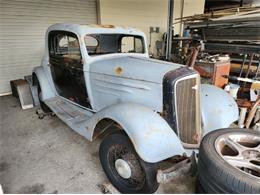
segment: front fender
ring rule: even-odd
[[[108,118],[113,120],[120,124],[132,142],[135,149],[138,154],[144,161],[152,163],[158,162],[166,159],[173,156],[177,155],[181,155],[185,152],[180,140],[164,119],[158,114],[149,108],[138,104],[130,103],[118,103],[120,104],[113,105],[100,111],[92,116],[88,123],[88,129],[94,129],[98,121],[102,120],[104,118]],[[93,138],[93,130],[91,133],[91,138]]]
[[[203,126],[203,133],[204,135],[214,130],[223,128],[227,128],[234,122],[239,119],[239,114],[238,107],[235,101],[232,96],[222,89],[215,86],[206,84],[202,84],[201,87],[201,111]]]
[[[38,66],[33,69],[33,74],[35,74],[36,75],[41,88],[41,97],[38,97],[43,101],[50,98],[55,97],[55,92],[53,91],[46,74],[43,67],[42,66]],[[33,75],[33,79],[35,79],[34,77]],[[34,81],[33,81],[34,83],[36,82]]]

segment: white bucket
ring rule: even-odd
[[[232,97],[236,99],[237,98],[237,94],[240,87],[239,85],[235,84],[230,84],[230,88],[229,92]]]

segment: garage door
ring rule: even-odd
[[[0,3],[0,68],[0,95],[10,92],[9,81],[14,79],[23,78],[23,76],[31,74],[32,68],[36,66],[40,65],[41,58],[44,50],[44,38],[46,29],[52,24],[64,22],[84,24],[91,23],[97,23],[97,17],[96,0],[20,0],[1,0]]]

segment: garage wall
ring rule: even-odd
[[[152,43],[150,52],[155,54],[155,41],[161,39],[163,33],[166,32],[167,28],[168,4],[168,0],[99,0],[100,8],[100,22],[103,24],[110,24],[128,26],[137,28],[141,30],[146,33],[147,39],[149,39],[149,30],[150,26],[155,27],[160,27],[160,34],[152,34]],[[178,18],[181,17],[181,10],[182,2],[184,2],[183,16],[185,16],[203,13],[205,0],[174,0],[174,18]],[[175,34],[178,34],[180,31],[180,24],[176,24],[174,27]]]
[[[152,33],[152,44],[151,48],[155,48],[154,45],[156,39],[161,39],[163,33],[166,31],[167,21],[168,0],[99,0],[100,8],[100,22],[103,24],[109,24],[127,26],[136,28],[146,33],[147,39],[149,39],[149,30],[150,26],[155,27],[160,27],[160,33],[158,34]],[[152,49],[152,53],[154,50]]]
[[[64,22],[85,24],[90,23],[97,23],[97,11],[96,0],[0,0],[1,5],[0,6],[0,95],[6,93],[10,92],[9,80],[21,78],[25,75],[31,74],[32,68],[39,65],[44,51],[44,38],[46,29],[52,24]]]

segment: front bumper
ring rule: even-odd
[[[191,156],[186,158],[183,160],[175,164],[169,168],[163,170],[159,169],[157,173],[157,182],[160,183],[167,183],[171,181],[176,180],[183,177],[190,176],[195,176],[197,171],[197,159],[196,154],[194,151]]]

